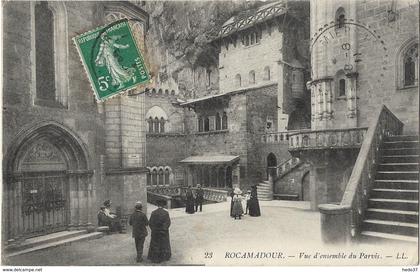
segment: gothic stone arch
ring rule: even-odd
[[[4,161],[5,176],[3,185],[5,225],[7,230],[3,233],[9,241],[17,241],[30,237],[37,236],[68,229],[85,227],[89,225],[89,215],[93,194],[91,190],[91,176],[93,171],[89,170],[89,160],[85,146],[75,134],[62,125],[52,121],[39,123],[20,132],[8,149]]]

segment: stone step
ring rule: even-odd
[[[419,140],[419,136],[417,135],[398,135],[394,136],[387,136],[385,139],[385,141],[389,142],[398,141],[417,141]]]
[[[394,162],[392,163],[383,163],[379,164],[378,169],[380,171],[418,171],[419,164],[417,163],[410,163],[404,162],[400,163]]]
[[[104,233],[100,232],[91,232],[93,233],[88,233],[69,238],[52,242],[45,243],[29,248],[21,250],[8,253],[6,253],[6,257],[11,257],[28,253],[41,250],[52,248],[65,245],[70,245],[71,243],[88,240],[100,238],[104,236]]]
[[[410,200],[394,199],[372,198],[370,198],[368,203],[368,207],[370,208],[385,209],[400,210],[411,211],[418,211],[418,200]]]
[[[387,209],[378,209],[370,208],[366,210],[366,218],[369,219],[388,220],[392,220],[411,223],[415,223],[418,222],[419,217],[418,216],[418,212],[416,211],[395,210]]]
[[[375,180],[374,184],[374,188],[380,188],[399,189],[409,189],[414,190],[419,189],[419,182],[416,180]]]
[[[19,244],[15,245],[11,245],[5,248],[8,252],[19,251],[29,248],[39,246],[39,245],[58,241],[68,239],[73,237],[82,235],[87,233],[87,230],[77,230],[73,231],[62,231],[49,234],[35,237],[26,239],[26,240]]]
[[[374,179],[377,179],[382,180],[380,179],[387,180],[418,180],[419,172],[417,171],[377,171],[376,178]]]
[[[257,189],[261,189],[259,188],[264,189],[272,189],[272,186],[270,185],[263,185],[259,184],[261,185],[257,185]]]
[[[419,162],[419,155],[389,155],[387,156],[383,156],[382,158],[382,162],[385,163],[391,163],[398,162],[402,163],[404,162],[409,163],[414,162]]]
[[[419,141],[387,141],[383,142],[383,148],[417,148],[419,145]]]
[[[381,240],[392,241],[402,241],[412,243],[417,243],[418,239],[418,237],[409,236],[386,233],[377,232],[373,231],[361,231],[361,236],[366,239],[373,239],[373,241]]]
[[[397,189],[373,188],[371,192],[371,197],[376,198],[398,199],[414,200],[418,199],[419,195],[419,191],[417,190]]]
[[[393,148],[385,149],[384,147],[383,151],[383,155],[387,156],[392,155],[419,155],[419,149],[417,148]]]
[[[363,221],[363,230],[384,233],[389,233],[393,234],[402,235],[412,236],[416,237],[418,233],[418,224],[413,223],[409,223],[397,221],[383,220],[369,219],[367,219]]]

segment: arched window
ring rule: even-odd
[[[158,184],[157,179],[157,171],[155,168],[152,172],[152,185],[156,185]]]
[[[345,96],[346,94],[346,83],[345,79],[340,79],[339,82],[339,96]]]
[[[151,172],[147,173],[147,185],[151,185],[151,173],[149,173]]]
[[[341,8],[337,9],[335,18],[336,20],[336,29],[344,28],[345,23],[346,19],[345,16],[345,12],[344,8],[340,7]]]
[[[346,78],[345,74],[343,70],[339,70],[341,71],[338,71],[335,77],[335,89],[336,89],[335,93],[336,97],[342,97],[346,96]]]
[[[219,113],[216,113],[216,130],[220,130],[221,128],[221,118]]]
[[[158,117],[155,117],[154,120],[154,133],[159,133],[159,121]]]
[[[228,129],[228,121],[226,112],[223,113],[222,122],[222,128],[223,130]]]
[[[249,74],[249,84],[255,84],[255,71],[250,71]]]
[[[165,131],[165,121],[163,117],[161,117],[160,122],[160,133],[164,133]]]
[[[165,170],[165,185],[169,185],[170,183],[170,172],[168,168],[166,169]]]
[[[47,101],[55,101],[56,97],[55,76],[55,65],[54,54],[55,50],[54,45],[54,18],[53,13],[48,6],[48,2],[42,1],[35,5],[35,42],[36,72],[36,96],[37,102],[41,103]]]
[[[404,85],[404,87],[413,86],[417,85],[418,80],[417,75],[418,77],[418,44],[415,44],[412,46],[405,52],[403,60]]]
[[[149,117],[147,123],[148,121],[148,129],[149,133],[153,133],[153,118],[151,117]]]
[[[264,80],[269,80],[271,79],[270,68],[271,67],[266,66],[264,69]]]
[[[203,132],[204,130],[203,122],[203,118],[201,117],[199,117],[198,120],[198,130],[199,132]]]
[[[158,185],[164,185],[164,173],[162,169],[160,169],[158,173]]]
[[[237,74],[235,77],[235,86],[237,87],[241,87],[241,78],[240,74]]]
[[[205,117],[204,122],[204,131],[209,131],[209,118],[207,117]]]

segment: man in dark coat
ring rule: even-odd
[[[169,214],[163,207],[165,206],[166,202],[162,200],[157,200],[158,208],[152,212],[151,217],[150,215],[149,225],[151,229],[151,238],[149,250],[148,255],[148,259],[155,263],[159,263],[163,261],[169,260],[171,257],[171,249],[169,235],[169,227],[171,223],[170,219]]]
[[[202,212],[202,206],[204,198],[204,193],[203,189],[202,189],[200,184],[197,185],[197,186],[195,202],[195,209],[196,213],[198,211],[198,207],[200,207],[200,212]]]
[[[142,262],[143,260],[143,247],[146,236],[148,235],[146,227],[149,223],[147,217],[142,211],[142,203],[140,202],[136,202],[135,209],[134,213],[130,216],[129,223],[132,227],[132,237],[134,237],[137,254],[137,262]]]

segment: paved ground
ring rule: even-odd
[[[319,264],[323,265],[340,264],[387,264],[401,265],[415,262],[413,255],[405,246],[403,250],[410,259],[399,260],[385,257],[387,253],[395,255],[398,247],[394,245],[388,247],[366,244],[354,246],[350,248],[336,247],[326,248],[322,245],[320,231],[320,216],[318,212],[309,211],[307,203],[273,201],[261,203],[262,217],[250,217],[246,216],[241,220],[234,220],[229,217],[229,203],[212,204],[204,206],[204,212],[191,215],[185,214],[182,209],[171,210],[172,224],[170,230],[170,235],[173,257],[162,265],[196,264],[219,265],[290,265],[297,264],[304,265]],[[11,265],[135,265],[135,249],[131,231],[126,234],[116,234],[106,236],[100,239],[75,243],[70,245],[14,257],[5,261]],[[354,252],[357,256],[357,260],[335,260],[314,258],[316,252],[324,254],[333,254]],[[253,252],[254,256],[260,251],[266,253],[273,252],[272,255],[281,258],[232,258],[235,253]],[[149,242],[150,235],[145,243],[145,259],[146,259]],[[313,256],[305,260],[300,253]],[[361,257],[360,254],[373,255],[368,258]],[[148,206],[148,214],[153,210],[153,206]],[[381,258],[377,259],[374,255],[379,252]],[[149,262],[145,261],[142,265],[153,265]]]

